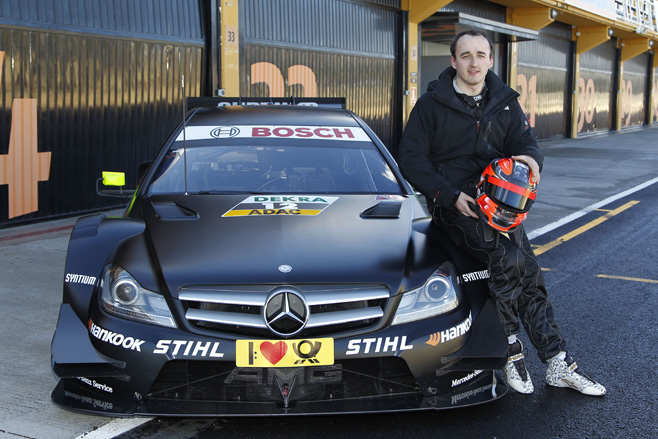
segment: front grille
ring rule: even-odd
[[[369,329],[377,325],[383,316],[390,295],[388,289],[382,286],[344,285],[313,285],[298,287],[267,285],[233,286],[182,288],[178,293],[185,310],[185,317],[194,327],[239,336],[272,337],[273,333],[267,328],[263,315],[263,309],[269,296],[275,291],[290,290],[297,292],[303,297],[309,308],[309,317],[305,328],[294,337],[327,336],[343,332]]]
[[[381,358],[342,360],[331,366],[323,366],[288,368],[240,368],[229,362],[208,361],[175,360],[167,362],[160,372],[147,397],[151,399],[209,401],[281,402],[280,385],[289,384],[291,388],[291,400],[300,401],[335,400],[373,396],[412,394],[418,393],[418,387],[404,360],[396,357]]]

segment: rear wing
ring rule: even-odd
[[[285,98],[255,97],[187,97],[187,109],[190,110],[197,107],[205,107],[240,106],[278,105],[302,106],[323,108],[346,109],[346,98],[342,97],[322,98],[318,97],[314,98],[289,97]]]

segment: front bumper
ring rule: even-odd
[[[506,362],[506,343],[492,303],[487,301],[476,317],[461,308],[447,315],[387,328],[371,334],[334,340],[334,364],[325,366],[272,368],[254,368],[236,367],[235,341],[202,337],[179,330],[142,324],[114,317],[95,309],[85,328],[68,304],[62,305],[52,345],[52,367],[61,378],[52,395],[54,402],[74,410],[117,416],[127,415],[188,416],[259,416],[383,412],[434,410],[473,405],[495,400],[507,393],[507,387],[495,372]],[[180,341],[178,350],[172,348],[174,339]],[[170,340],[165,351],[161,340]]]

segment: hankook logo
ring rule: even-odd
[[[264,310],[264,319],[267,326],[271,331],[277,335],[284,337],[288,337],[299,333],[307,323],[309,315],[309,308],[301,294],[290,289],[279,289],[272,293],[265,303]]]
[[[213,129],[210,133],[211,136],[217,138],[228,138],[237,136],[240,132],[239,128],[235,127],[218,127]]]

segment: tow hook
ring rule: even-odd
[[[289,399],[291,395],[293,390],[296,377],[294,374],[291,378],[290,383],[282,383],[278,377],[275,377],[276,382],[281,394],[284,408],[287,409],[289,408]]]

